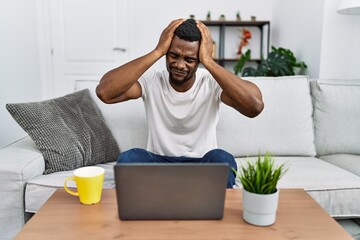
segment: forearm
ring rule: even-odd
[[[224,103],[232,107],[244,115],[250,117],[254,117],[258,115],[262,110],[264,106],[262,99],[262,95],[260,91],[256,85],[251,82],[242,79],[237,76],[228,70],[222,67],[212,60],[203,64],[219,84],[223,91],[221,99]]]
[[[212,58],[212,38],[209,30],[202,22],[197,22],[197,26],[200,31],[202,35],[202,41],[200,46],[199,55],[200,61],[204,66],[211,74],[219,84],[223,91],[221,95],[221,100],[226,104],[232,107],[241,113],[249,117],[254,117],[258,115],[262,110],[264,106],[261,93],[257,86],[251,82],[240,79],[240,78],[226,69],[217,64]]]
[[[113,100],[118,98],[130,88],[134,85],[144,72],[150,68],[155,62],[164,55],[156,50],[154,50],[149,53],[143,56],[129,62],[123,65],[108,72],[102,77],[98,86],[97,87],[96,92],[100,99],[105,102],[112,102]]]
[[[96,89],[96,93],[101,100],[108,103],[118,102],[140,97],[141,92],[135,84],[142,74],[147,70],[158,60],[164,55],[166,54],[171,44],[175,29],[185,20],[183,19],[178,19],[172,21],[163,31],[160,37],[158,44],[153,51],[145,55],[108,72],[104,75]]]

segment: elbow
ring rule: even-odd
[[[258,116],[263,111],[264,107],[264,102],[261,100],[256,100],[254,104],[252,109],[248,115],[249,118],[254,118]]]
[[[243,111],[237,110],[247,117],[252,118],[254,118],[258,116],[263,111],[264,107],[264,103],[261,98],[254,98],[245,110],[244,108]]]
[[[101,82],[96,88],[96,94],[99,99],[103,102],[109,104],[110,102],[110,101],[107,97],[107,96],[106,92],[104,88],[101,84]]]

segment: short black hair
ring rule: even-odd
[[[181,39],[187,41],[192,42],[201,40],[201,34],[199,30],[196,25],[196,21],[193,19],[188,19],[185,21],[177,27],[174,33],[177,36]]]

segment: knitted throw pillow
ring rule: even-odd
[[[92,98],[88,89],[87,89],[57,98],[39,102],[25,103],[10,103],[5,105],[7,109],[16,121],[29,135],[43,154],[45,162],[45,170],[44,174],[70,170],[85,166],[115,161],[119,153],[119,147],[111,132],[106,125],[100,111]]]

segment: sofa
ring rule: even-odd
[[[276,163],[284,163],[289,169],[279,183],[278,188],[303,188],[330,215],[335,219],[356,239],[360,239],[360,106],[360,80],[336,80],[310,79],[306,76],[288,76],[284,77],[254,77],[246,79],[255,83],[262,91],[265,108],[257,118],[248,118],[223,104],[220,110],[220,116],[217,132],[218,147],[227,150],[235,156],[238,165],[244,164],[246,160],[268,151],[274,155]],[[57,188],[62,188],[65,177],[72,175],[73,170],[47,172],[43,153],[29,135],[0,150],[0,199],[0,239],[11,239],[16,235],[31,216],[36,213]],[[74,92],[87,89],[99,110],[107,127],[115,140],[120,152],[137,147],[146,148],[147,134],[146,113],[141,99],[133,100],[119,104],[104,104],[96,96],[95,91],[98,81],[81,80],[75,81]],[[96,163],[105,168],[105,177],[104,188],[114,188],[114,180],[113,167],[116,162],[112,161]],[[241,184],[237,182],[235,187],[241,188]]]

